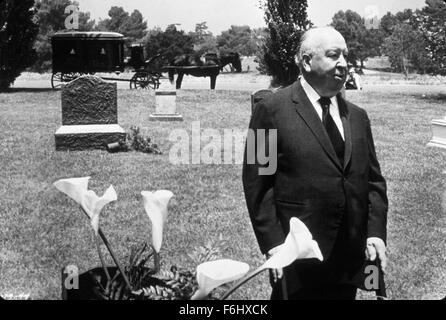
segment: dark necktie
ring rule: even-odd
[[[335,122],[330,114],[330,105],[331,103],[330,98],[323,97],[319,99],[319,103],[321,104],[323,112],[322,115],[322,121],[328,135],[341,164],[343,165],[345,144]]]

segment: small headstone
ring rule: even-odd
[[[155,91],[155,104],[156,102],[155,110],[155,114],[151,114],[149,117],[149,121],[183,121],[182,115],[178,114],[176,108],[177,110],[176,101],[176,90],[171,86],[166,86]]]
[[[446,116],[444,119],[440,119],[432,120],[432,138],[428,144],[428,146],[444,148],[446,148]]]
[[[106,150],[108,144],[119,142],[124,144],[126,136],[125,131],[118,125],[117,104],[117,87],[116,83],[107,83],[97,76],[86,75],[78,78],[65,85],[62,89],[62,125],[55,134],[56,150],[76,150],[99,149]]]

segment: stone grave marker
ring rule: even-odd
[[[122,127],[118,125],[117,102],[117,83],[107,83],[97,76],[87,75],[78,78],[63,86],[62,91],[62,126],[55,132],[55,142],[57,151],[71,150],[106,149],[108,144],[119,142],[124,143],[126,138],[126,134]]]
[[[149,121],[183,121],[183,116],[177,113],[176,96],[176,90],[173,86],[169,85],[165,85],[162,87],[155,91],[155,99],[156,107],[155,114],[151,114],[149,117]]]
[[[446,117],[442,119],[436,119],[432,120],[431,124],[432,128],[432,138],[428,144],[428,146],[437,147],[439,147],[445,149],[446,147]]]

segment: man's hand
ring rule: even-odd
[[[367,244],[365,252],[367,260],[371,261],[375,261],[377,256],[378,257],[381,263],[381,267],[383,272],[386,273],[387,259],[386,250],[386,246],[383,240],[379,238],[375,237],[372,237],[367,239]]]
[[[283,277],[283,269],[281,268],[279,269],[274,269],[270,270],[272,277],[274,283],[275,283]],[[267,255],[266,256],[267,260],[268,259],[279,251],[282,246],[283,245],[279,245],[269,250]]]

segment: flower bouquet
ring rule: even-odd
[[[117,200],[117,195],[113,186],[109,187],[101,198],[95,192],[87,189],[90,177],[57,180],[54,185],[57,189],[71,198],[80,205],[81,209],[89,219],[94,232],[98,255],[102,266],[70,278],[65,277],[66,269],[63,274],[63,298],[69,300],[73,299],[128,300],[188,300],[209,299],[214,289],[230,282],[238,281],[219,298],[225,299],[243,284],[263,271],[269,269],[282,268],[290,264],[297,259],[316,258],[322,260],[322,255],[317,243],[312,239],[312,235],[301,221],[295,217],[290,220],[290,231],[279,251],[258,268],[251,272],[248,264],[228,259],[221,259],[204,262],[198,265],[195,272],[180,269],[173,265],[168,271],[161,268],[160,255],[163,237],[163,230],[168,214],[168,204],[173,195],[172,191],[160,190],[154,192],[142,191],[143,206],[151,222],[152,228],[150,245],[144,244],[132,247],[128,264],[124,266],[119,262],[110,243],[99,226],[100,213],[107,204]],[[100,244],[102,241],[115,264],[114,268],[106,266]],[[67,280],[73,280],[72,286],[67,286]]]

